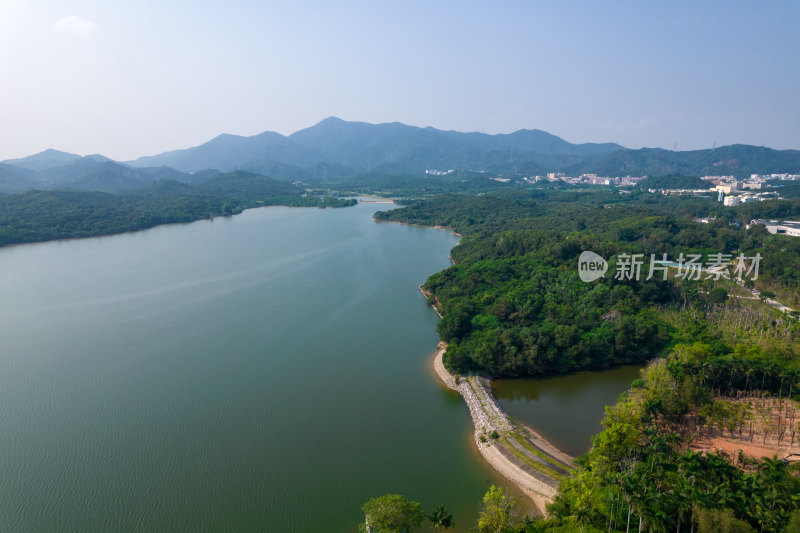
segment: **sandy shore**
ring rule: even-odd
[[[401,221],[393,220],[372,219],[376,222],[383,223],[390,223],[403,225],[415,227],[428,228],[439,229],[443,229],[451,231],[453,235],[458,237],[462,237],[462,235],[458,233],[452,228],[448,226],[436,225],[430,226],[432,225],[420,224]],[[458,245],[459,243],[455,244]]]
[[[474,426],[474,441],[481,455],[496,471],[519,487],[531,500],[541,513],[545,515],[545,505],[551,502],[557,491],[553,483],[544,482],[541,474],[535,475],[517,460],[512,459],[513,454],[509,452],[499,439],[486,438],[495,430],[503,437],[512,433],[514,429],[506,414],[501,410],[492,396],[487,382],[478,376],[459,377],[458,381],[444,368],[443,357],[447,344],[440,343],[432,361],[433,370],[444,385],[460,393],[467,404]],[[541,451],[570,467],[574,465],[572,458],[558,449],[535,432],[526,427],[529,432],[528,441]]]

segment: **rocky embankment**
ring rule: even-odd
[[[433,361],[433,370],[443,383],[460,394],[467,404],[474,428],[474,439],[480,453],[489,464],[503,476],[517,485],[534,502],[541,512],[545,512],[545,504],[553,499],[561,479],[569,474],[574,465],[573,458],[562,452],[531,429],[510,419],[497,403],[492,394],[488,380],[479,376],[454,376],[444,367],[443,358],[447,345],[440,342]]]

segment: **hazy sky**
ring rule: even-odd
[[[80,154],[99,153],[122,160],[200,144],[223,132],[250,136],[268,129],[287,134],[331,116],[374,123],[397,121],[420,126],[492,133],[538,128],[575,142],[618,142],[629,147],[656,146],[691,150],[736,142],[800,150],[800,5],[798,1],[540,2],[323,2],[93,1],[0,0],[0,159],[25,156],[51,147]]]

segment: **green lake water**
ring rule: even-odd
[[[416,289],[429,275],[450,265],[447,255],[458,239],[449,231],[372,221],[372,212],[392,206],[363,204],[344,209],[263,208],[224,218],[107,237],[9,247],[0,250],[0,531],[29,532],[196,531],[352,532],[363,518],[359,508],[368,498],[396,491],[430,508],[442,502],[454,513],[458,533],[475,525],[483,493],[492,483],[506,487],[522,504],[520,515],[533,511],[523,496],[482,462],[471,439],[471,422],[463,400],[437,383],[428,366],[437,342],[436,316]],[[599,427],[603,404],[612,403],[635,375],[635,370],[620,369],[603,374],[583,373],[550,380],[500,381],[493,384],[496,396],[511,415],[534,425],[570,453],[582,453]]]
[[[441,502],[451,509],[462,532],[474,525],[482,495],[490,484],[504,482],[478,459],[468,437],[471,425],[465,404],[433,379],[427,364],[437,342],[435,315],[416,289],[429,275],[450,265],[447,255],[458,239],[449,231],[373,222],[371,214],[383,206],[366,204],[344,209],[263,208],[235,216],[108,237],[10,247],[0,251],[0,531],[354,531],[363,517],[359,507],[370,497],[397,491],[429,508]]]
[[[536,429],[561,450],[573,456],[581,455],[590,449],[592,436],[603,430],[601,422],[606,406],[615,404],[619,396],[628,389],[632,381],[639,377],[640,365],[628,365],[605,371],[587,371],[544,379],[509,379],[492,381],[492,391],[500,406],[511,416]]]

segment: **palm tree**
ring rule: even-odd
[[[777,485],[782,480],[785,475],[786,469],[786,463],[782,460],[778,459],[776,455],[771,458],[766,457],[761,460],[758,466],[758,471],[766,483]]]
[[[675,483],[672,494],[672,506],[676,512],[676,532],[680,532],[682,523],[685,517],[690,516],[694,499],[692,480],[688,480],[682,477],[678,476],[673,483]]]
[[[428,519],[434,526],[437,531],[444,531],[454,525],[453,519],[453,515],[446,509],[444,505],[440,504],[428,515]]]
[[[682,442],[681,436],[674,432],[669,432],[663,437],[666,443],[669,445],[672,452],[677,453],[679,449]]]

